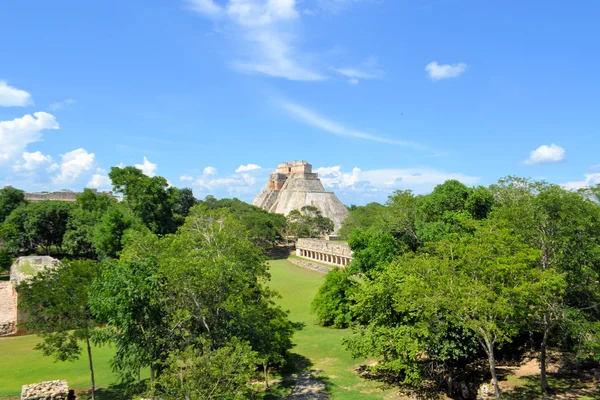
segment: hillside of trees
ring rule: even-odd
[[[416,388],[431,385],[453,396],[458,395],[460,382],[476,390],[482,379],[491,377],[496,398],[500,398],[496,369],[497,355],[517,357],[527,352],[535,352],[540,362],[539,387],[543,393],[551,393],[546,371],[549,351],[567,352],[574,357],[578,366],[600,361],[600,208],[597,188],[575,192],[544,182],[508,177],[491,186],[470,188],[452,179],[438,186],[429,195],[415,195],[409,191],[397,191],[383,204],[374,203],[352,208],[341,230],[354,252],[354,259],[346,270],[334,270],[328,274],[312,305],[321,324],[335,328],[351,327],[355,333],[343,343],[354,356],[374,358],[379,362],[367,368],[378,379]],[[487,365],[487,373],[482,377],[476,373],[479,365]]]

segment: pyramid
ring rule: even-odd
[[[304,206],[316,206],[324,216],[331,219],[334,223],[334,235],[338,231],[349,212],[333,192],[326,192],[317,174],[312,172],[312,165],[303,160],[289,162],[282,162],[270,176],[265,189],[258,194],[253,201],[253,205],[274,213],[286,215],[295,210],[299,210]]]

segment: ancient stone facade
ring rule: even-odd
[[[76,202],[76,197],[81,193],[77,192],[63,191],[58,192],[49,192],[29,193],[25,193],[25,199],[29,201],[35,202],[52,200],[57,201]],[[113,196],[113,193],[109,191],[110,192],[100,192],[100,194],[105,194],[109,196]],[[96,189],[91,189],[94,193],[98,193]]]
[[[69,388],[66,380],[56,380],[52,381],[47,381],[39,383],[27,385],[23,385],[20,400],[54,400],[69,399],[70,397]]]
[[[348,245],[344,243],[337,243],[324,240],[303,238],[299,238],[296,243],[296,255],[301,257],[318,261],[323,263],[340,266],[346,266],[352,259],[352,252]]]
[[[15,261],[11,267],[9,282],[0,282],[0,336],[12,335],[17,333],[18,328],[26,319],[26,315],[18,309],[18,292],[16,289],[21,282],[30,278],[45,270],[52,268],[56,268],[61,265],[59,261],[49,256],[27,256],[20,257]]]
[[[304,206],[316,206],[324,216],[331,219],[334,223],[334,233],[340,229],[343,221],[349,213],[334,193],[325,191],[317,173],[312,173],[312,166],[305,161],[282,162],[270,176],[265,189],[255,197],[253,204],[270,212],[286,215],[295,210],[299,210]]]

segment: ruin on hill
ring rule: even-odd
[[[348,213],[347,209],[336,196],[333,192],[326,192],[317,174],[312,172],[312,165],[303,160],[299,161],[282,162],[270,176],[265,189],[258,194],[252,204],[273,213],[287,215],[294,210],[299,210],[305,206],[313,206],[318,208],[324,217],[331,219],[334,223],[334,234],[338,232]]]

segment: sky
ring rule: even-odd
[[[0,184],[31,191],[111,189],[107,173],[114,166],[135,165],[149,175],[163,175],[174,187],[192,187],[196,196],[236,197],[249,202],[264,187],[269,174],[282,161],[305,160],[312,164],[327,189],[335,192],[346,205],[383,201],[396,190],[409,189],[422,194],[448,179],[457,179],[468,185],[489,185],[508,175],[544,180],[574,189],[600,183],[600,51],[600,1],[363,0],[151,0],[55,1],[9,0],[0,2]]]

